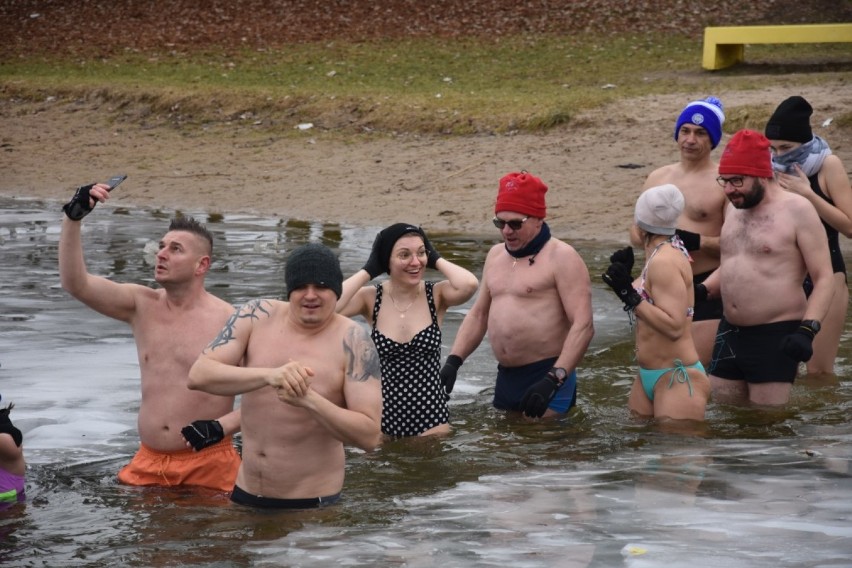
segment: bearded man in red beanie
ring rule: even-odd
[[[718,402],[738,403],[746,401],[760,405],[784,405],[787,401],[800,364],[811,359],[813,338],[819,331],[833,297],[832,267],[821,221],[813,205],[804,197],[783,190],[773,174],[769,140],[757,131],[741,130],[730,140],[720,159],[718,181],[730,203],[720,237],[721,263],[719,269],[696,288],[696,303],[700,295],[722,296],[724,306],[709,371],[714,399]],[[810,274],[814,285],[810,298],[806,296],[801,284],[806,274]]]
[[[493,246],[487,255],[477,299],[461,324],[449,356],[441,372],[442,382],[450,393],[461,364],[479,345],[487,332],[492,349],[499,365],[493,404],[497,409],[522,412],[529,417],[564,415],[575,403],[577,384],[576,368],[585,353],[594,334],[592,317],[590,277],[586,266],[574,247],[552,237],[545,219],[546,213],[545,194],[548,188],[539,178],[525,171],[508,174],[500,180],[493,223],[500,230],[504,243]]]

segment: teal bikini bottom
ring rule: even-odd
[[[692,397],[692,388],[688,373],[688,369],[697,369],[706,374],[705,369],[700,361],[686,367],[679,358],[674,361],[675,367],[656,370],[652,370],[644,369],[640,367],[639,372],[640,379],[644,390],[650,401],[654,401],[654,387],[661,377],[667,373],[672,372],[671,378],[669,382],[668,388],[672,387],[675,381],[688,384],[689,389],[689,393]]]

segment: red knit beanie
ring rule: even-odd
[[[734,135],[725,148],[721,156],[718,169],[719,174],[726,175],[730,174],[752,176],[762,178],[773,178],[773,173],[769,140],[763,135],[758,132],[750,130],[740,130]]]
[[[525,171],[507,174],[500,180],[498,193],[495,206],[495,214],[505,210],[524,214],[532,217],[541,218],[546,217],[546,206],[544,196],[548,188],[539,178]]]

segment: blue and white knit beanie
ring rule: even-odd
[[[719,144],[722,134],[722,128],[725,118],[722,102],[716,97],[711,96],[701,100],[690,102],[684,109],[679,116],[677,120],[674,132],[674,138],[677,142],[679,130],[684,123],[690,123],[704,128],[708,133],[712,142],[712,148],[714,148]]]

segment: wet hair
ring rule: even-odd
[[[213,244],[213,239],[212,235],[206,227],[192,217],[177,216],[171,220],[168,230],[171,231],[183,231],[192,233],[201,237],[207,241],[209,248],[209,254],[212,254]]]

